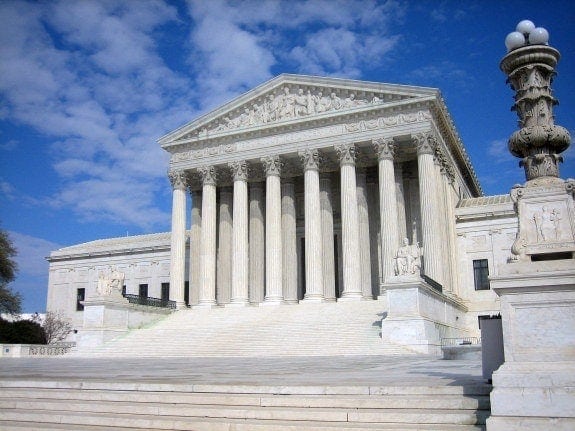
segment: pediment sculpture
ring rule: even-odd
[[[199,137],[206,136],[210,133],[217,133],[247,127],[263,125],[276,122],[300,118],[328,112],[342,111],[372,104],[381,104],[383,95],[372,93],[367,96],[357,97],[353,91],[347,90],[344,94],[338,90],[326,88],[322,89],[313,89],[295,88],[285,85],[279,94],[273,93],[263,96],[244,108],[225,116],[221,119],[211,123],[200,130]]]

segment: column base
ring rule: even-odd
[[[259,306],[274,306],[281,305],[285,303],[283,299],[284,298],[266,298],[263,302],[259,303]]]
[[[324,299],[323,295],[305,295],[303,300],[302,301],[302,302],[307,303],[321,303],[325,301],[325,297]]]
[[[347,294],[344,292],[341,297],[336,300],[339,302],[344,302],[359,301],[363,300],[363,295],[360,293],[347,293]]]
[[[194,309],[210,309],[218,307],[218,305],[215,301],[211,302],[201,302],[201,300],[198,304],[192,307]]]
[[[185,302],[181,301],[183,302],[176,302],[176,309],[179,310],[188,308],[188,306]]]
[[[225,304],[226,309],[227,308],[232,307],[246,307],[251,305],[247,299],[244,300],[239,300],[235,301],[233,300],[229,303]]]

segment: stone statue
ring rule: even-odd
[[[394,262],[394,267],[395,275],[400,276],[410,276],[412,275],[419,276],[421,268],[421,250],[418,243],[410,245],[408,238],[404,238],[402,243],[403,245],[398,250]]]
[[[116,268],[112,268],[108,274],[103,271],[99,271],[99,275],[97,288],[96,290],[98,295],[103,296],[108,296],[116,293],[121,295],[125,277],[125,273],[119,272]]]

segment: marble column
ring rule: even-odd
[[[264,196],[264,186],[263,182],[255,182],[249,184],[249,299],[250,303],[260,303],[264,300],[265,282],[265,219]]]
[[[247,305],[249,302],[249,270],[248,215],[248,189],[247,185],[248,171],[248,164],[244,161],[237,161],[229,164],[233,177],[233,227],[232,250],[232,272],[231,305]]]
[[[304,167],[304,213],[305,235],[305,258],[306,292],[304,297],[304,301],[311,301],[320,302],[324,299],[323,288],[322,234],[320,200],[319,171],[320,156],[318,150],[306,150],[299,153]]]
[[[282,250],[283,261],[282,265],[283,271],[283,294],[285,302],[290,303],[298,303],[298,272],[297,249],[296,226],[297,217],[295,203],[295,187],[293,178],[287,178],[281,183],[282,197],[282,240],[283,252]]]
[[[269,156],[261,159],[265,166],[266,178],[266,206],[265,229],[265,274],[266,278],[265,283],[266,288],[265,297],[265,303],[278,304],[283,302],[282,279],[282,248],[281,215],[281,181],[280,177],[282,162],[278,156]]]
[[[356,188],[357,192],[358,208],[359,240],[361,267],[361,276],[362,294],[365,299],[373,299],[371,283],[371,275],[370,242],[369,216],[367,194],[366,172],[363,168],[357,170],[356,177],[357,181]]]
[[[191,216],[190,239],[190,249],[189,264],[190,272],[189,295],[189,305],[197,305],[198,301],[199,288],[200,284],[200,260],[201,238],[201,216],[202,196],[200,191],[195,190],[191,192]]]
[[[405,238],[409,238],[406,219],[405,197],[403,179],[403,167],[402,163],[395,163],[394,168],[396,191],[396,197],[398,217],[398,233],[397,237],[400,244],[404,237]]]
[[[381,272],[380,266],[381,260],[379,251],[381,242],[380,238],[379,205],[379,194],[377,178],[368,176],[367,188],[368,192],[368,205],[370,217],[369,218],[370,240],[369,238],[370,247],[371,277],[372,295],[376,296],[380,296]]]
[[[355,169],[355,146],[352,144],[342,144],[335,147],[339,157],[340,163],[341,189],[341,208],[342,230],[343,278],[343,291],[340,300],[353,299],[362,299],[361,272],[359,246],[359,233],[357,203],[356,176]]]
[[[173,189],[172,212],[171,243],[170,268],[170,299],[176,302],[176,308],[185,308],[184,295],[185,259],[186,231],[186,175],[184,171],[170,171],[168,175]]]
[[[218,304],[226,304],[230,302],[231,292],[232,266],[232,208],[233,196],[231,187],[220,187],[219,192],[218,218],[217,243],[216,286],[216,300]]]
[[[378,156],[379,188],[380,210],[381,237],[382,278],[384,285],[392,275],[394,277],[393,263],[395,255],[399,246],[397,222],[398,218],[395,177],[393,160],[395,147],[393,139],[385,139],[381,138],[373,141],[375,150]]]
[[[443,283],[442,275],[441,258],[443,252],[441,244],[441,227],[439,223],[439,214],[436,213],[436,207],[435,203],[437,187],[436,182],[437,181],[434,163],[434,150],[437,144],[435,137],[429,133],[420,133],[412,136],[417,146],[418,173],[420,202],[421,222],[422,230],[424,271],[427,276],[439,283]]]
[[[335,274],[335,256],[333,219],[332,196],[331,173],[324,173],[320,175],[320,202],[321,216],[322,238],[322,246],[323,256],[322,260],[323,282],[323,290],[325,301],[336,301]]]
[[[216,304],[216,209],[216,169],[212,166],[206,166],[198,169],[201,176],[203,185],[202,192],[202,229],[200,259],[200,287],[198,303],[198,307],[210,307]]]

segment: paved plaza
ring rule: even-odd
[[[61,380],[123,382],[218,385],[293,386],[460,386],[483,384],[480,361],[466,360],[444,360],[428,357],[341,356],[337,357],[274,357],[252,358],[100,358],[5,358],[0,360],[0,380],[22,379],[31,380]]]

